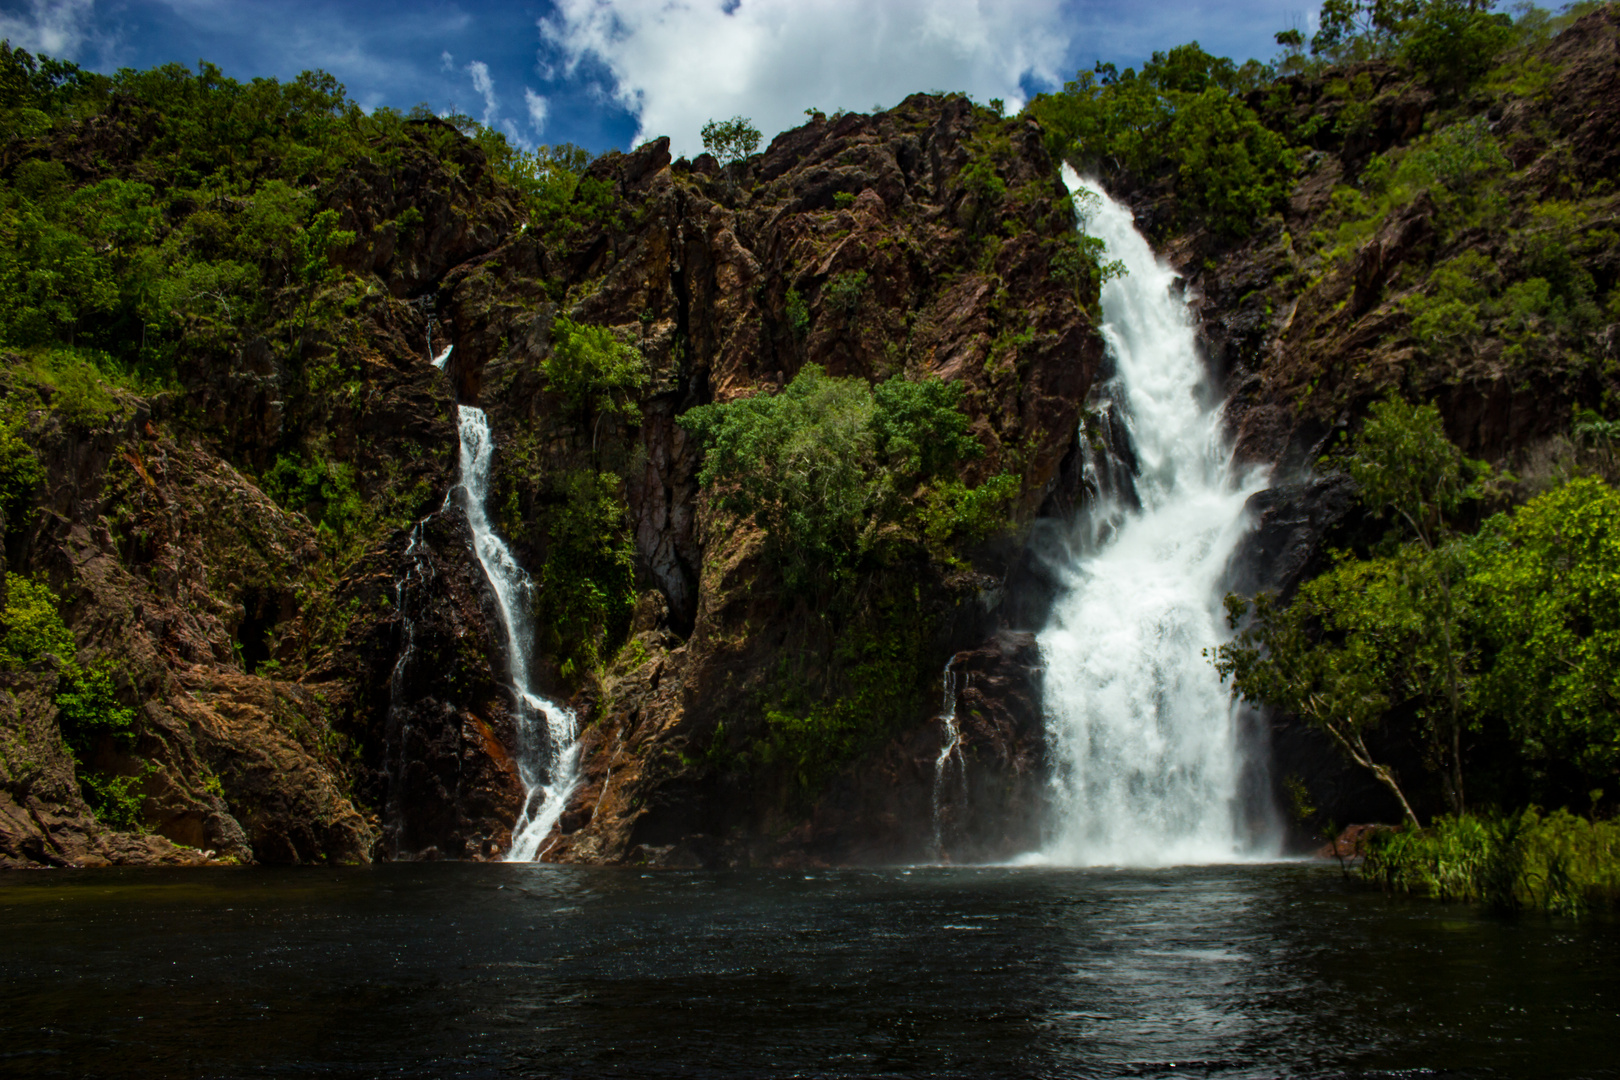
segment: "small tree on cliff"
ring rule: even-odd
[[[737,116],[725,121],[709,120],[701,130],[702,141],[706,150],[711,153],[725,166],[744,159],[756,151],[762,139],[760,131],[754,127],[749,119],[741,116]]]
[[[578,411],[582,422],[592,427],[594,448],[596,426],[604,415],[612,414],[631,421],[639,415],[634,396],[648,381],[647,364],[638,350],[619,341],[608,328],[578,323],[559,315],[551,327],[552,345],[550,354],[540,365],[552,390],[564,396],[571,407]]]

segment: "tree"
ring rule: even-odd
[[[1460,94],[1490,70],[1497,56],[1511,41],[1514,34],[1510,15],[1492,12],[1493,0],[1428,0],[1406,27],[1403,52],[1409,63],[1438,90]]]
[[[1455,592],[1467,547],[1451,530],[1449,520],[1476,491],[1475,480],[1486,472],[1484,465],[1466,459],[1446,436],[1435,406],[1413,405],[1393,396],[1376,404],[1355,439],[1346,465],[1365,506],[1375,515],[1396,521],[1380,558],[1346,559],[1325,575],[1306,584],[1286,610],[1270,597],[1255,598],[1253,619],[1243,624],[1251,602],[1240,597],[1228,597],[1229,619],[1238,636],[1216,652],[1216,666],[1244,699],[1291,711],[1328,734],[1353,761],[1370,771],[1401,800],[1408,816],[1415,819],[1390,770],[1373,759],[1362,734],[1393,708],[1404,707],[1425,723],[1432,767],[1441,773],[1444,796],[1455,814],[1465,810],[1461,735],[1469,716],[1468,681],[1474,670],[1472,648],[1465,636],[1465,614]]]
[[[1404,523],[1426,557],[1414,564],[1418,588],[1433,590],[1439,602],[1429,616],[1438,635],[1449,722],[1444,733],[1450,766],[1446,795],[1455,814],[1465,808],[1461,746],[1463,722],[1462,675],[1464,660],[1458,640],[1458,613],[1452,587],[1459,567],[1457,547],[1448,543],[1452,536],[1449,521],[1466,500],[1477,494],[1476,482],[1489,471],[1483,463],[1466,459],[1446,435],[1438,410],[1432,405],[1412,405],[1393,394],[1375,405],[1357,438],[1347,467],[1360,492],[1360,498],[1378,516],[1392,515]]]
[[[1319,15],[1319,29],[1310,40],[1311,52],[1335,61],[1366,59],[1387,54],[1399,39],[1405,23],[1417,11],[1417,0],[1323,0]]]
[[[735,116],[729,120],[723,121],[709,120],[700,131],[705,150],[712,153],[724,166],[742,160],[754,153],[758,147],[762,137],[760,131],[754,127],[749,119],[741,116]]]
[[[934,379],[910,380],[897,376],[873,388],[860,378],[831,378],[817,365],[807,365],[781,392],[689,409],[679,420],[706,447],[699,483],[712,491],[719,507],[764,529],[767,555],[781,566],[790,589],[841,579],[883,544],[897,540],[942,544],[953,535],[969,541],[983,537],[987,519],[1018,493],[1016,478],[998,477],[970,490],[949,474],[954,465],[984,452],[969,432],[959,385]]]
[[[1387,560],[1377,564],[1349,561],[1303,586],[1291,605],[1283,607],[1272,594],[1261,594],[1252,601],[1232,594],[1226,598],[1227,618],[1236,636],[1217,650],[1214,662],[1224,682],[1230,679],[1235,697],[1292,713],[1328,736],[1353,763],[1368,770],[1399,802],[1408,821],[1421,825],[1391,767],[1377,761],[1365,738],[1379,724],[1390,706],[1390,660],[1399,658],[1414,637],[1397,565]]]
[[[551,328],[551,352],[541,364],[541,369],[553,390],[561,394],[588,419],[593,412],[598,422],[603,415],[613,414],[630,419],[638,415],[633,396],[649,381],[645,361],[638,350],[619,341],[608,328],[578,323],[558,315]]]
[[[1512,515],[1497,515],[1483,526],[1471,553],[1467,586],[1475,616],[1473,625],[1489,655],[1476,691],[1480,709],[1504,718],[1523,755],[1535,765],[1579,768],[1586,783],[1612,781],[1620,769],[1620,493],[1598,478],[1580,478],[1530,501]]]
[[[341,269],[333,266],[331,261],[332,253],[337,249],[354,243],[356,236],[354,231],[337,229],[340,218],[337,210],[321,210],[310,223],[294,237],[291,267],[294,280],[303,288],[305,301],[300,327],[300,343],[320,285],[341,277]]]

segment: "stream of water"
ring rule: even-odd
[[[1081,436],[1091,497],[1076,530],[1062,592],[1039,639],[1046,667],[1044,694],[1054,771],[1054,813],[1052,835],[1037,860],[1068,865],[1162,865],[1227,861],[1247,852],[1236,805],[1242,761],[1229,697],[1204,652],[1225,637],[1220,598],[1232,556],[1247,529],[1244,502],[1267,482],[1263,471],[1236,472],[1187,306],[1176,290],[1176,272],[1156,257],[1126,207],[1066,167],[1064,173],[1087,232],[1105,242],[1107,259],[1123,262],[1127,274],[1103,284],[1101,330],[1116,371],[1095,397],[1092,424]],[[1105,441],[1113,424],[1122,424],[1133,468],[1122,465]]]

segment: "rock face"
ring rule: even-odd
[[[543,594],[562,477],[602,469],[621,477],[640,599],[624,646],[591,674],[541,640],[531,664],[539,686],[580,714],[585,781],[544,849],[551,860],[669,864],[809,864],[1002,856],[1029,844],[1043,784],[1038,661],[1027,627],[1031,606],[1005,587],[1032,521],[1074,501],[1073,451],[1079,410],[1099,366],[1102,346],[1072,285],[1057,285],[1049,264],[1072,230],[1072,213],[1033,123],[1001,119],[959,97],[917,96],[885,114],[815,119],[742,164],[672,161],[663,139],[592,163],[568,223],[532,222],[474,145],[435,120],[405,125],[410,146],[345,173],[316,196],[356,233],[320,318],[184,361],[178,389],[149,399],[121,393],[103,414],[71,417],[45,401],[27,419],[48,481],[7,530],[7,570],[44,579],[60,595],[84,665],[114,662],[118,699],[140,711],[133,744],[104,740],[77,761],[65,746],[52,703],[56,669],[11,674],[6,778],[0,784],[0,858],[10,865],[175,861],[299,862],[501,857],[522,800],[504,634],[454,490],[457,403],[486,410],[498,446],[488,512]],[[838,643],[857,631],[802,603],[784,603],[754,527],[725,520],[698,493],[698,452],[675,418],[694,405],[776,390],[810,363],[836,376],[934,375],[959,383],[984,455],[963,467],[967,484],[1007,471],[1022,478],[1011,533],[961,564],[914,561],[883,572],[884,613],[907,641],[890,670],[907,703],[811,778],[748,755],[790,655],[807,703],[834,694],[847,676]],[[646,357],[651,380],[630,415],[583,416],[541,373],[557,316],[608,328]],[[92,172],[139,154],[143,128],[102,120],[80,128],[49,151]],[[74,777],[135,776],[141,830],[120,832],[94,819]],[[942,773],[941,670],[952,657],[961,740]],[[285,509],[287,463],[323,462],[329,487]],[[360,517],[334,518],[329,485],[352,476]],[[444,372],[427,360],[453,344]]]
[[[762,156],[722,171],[707,160],[671,162],[662,140],[593,165],[646,223],[637,233],[585,250],[572,264],[593,288],[574,311],[644,344],[655,391],[643,405],[628,494],[639,563],[652,590],[637,609],[636,631],[593,702],[584,743],[585,781],[545,857],[586,862],[713,863],[894,861],[933,853],[935,764],[940,751],[938,670],[962,648],[973,673],[1012,695],[992,704],[975,684],[965,738],[969,796],[952,810],[951,849],[978,857],[1009,853],[1028,841],[1042,775],[1031,647],[994,662],[980,656],[1004,615],[999,603],[1014,551],[986,554],[976,574],[912,567],[910,624],[928,627],[924,664],[897,664],[892,676],[915,687],[911,721],[809,790],[781,767],[734,764],[758,735],[758,715],[787,654],[830,656],[842,628],[806,608],[777,601],[772,569],[759,560],[758,535],[717,518],[697,496],[695,450],[673,418],[692,405],[779,387],[812,362],[834,375],[932,374],[964,384],[974,431],[988,452],[968,470],[969,481],[1015,466],[1025,479],[1018,517],[1027,522],[1065,483],[1059,467],[1074,445],[1079,409],[1100,362],[1100,341],[1069,290],[1055,283],[1047,262],[1071,221],[1035,127],[990,120],[964,100],[917,97],[882,115],[816,122],[778,137]],[[499,268],[457,271],[446,286],[457,335],[456,380],[489,411],[501,446],[526,429],[554,455],[569,452],[566,419],[535,376],[553,311],[539,288],[545,250],[520,238],[490,258]],[[1009,194],[986,204],[965,183],[962,169],[994,139],[1006,140],[994,160]],[[840,307],[830,283],[860,275],[865,291],[854,308]],[[540,563],[542,547],[520,528],[512,538],[528,566]],[[535,498],[516,469],[505,480],[523,506]],[[793,326],[790,292],[807,304],[808,327]]]

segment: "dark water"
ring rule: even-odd
[[[0,1074],[35,1077],[982,1076],[1620,1076],[1620,924],[1501,918],[1344,888],[1333,869],[1286,865],[1120,872],[999,869],[720,874],[465,865],[401,865],[356,870],[124,871],[15,874],[0,878]]]

